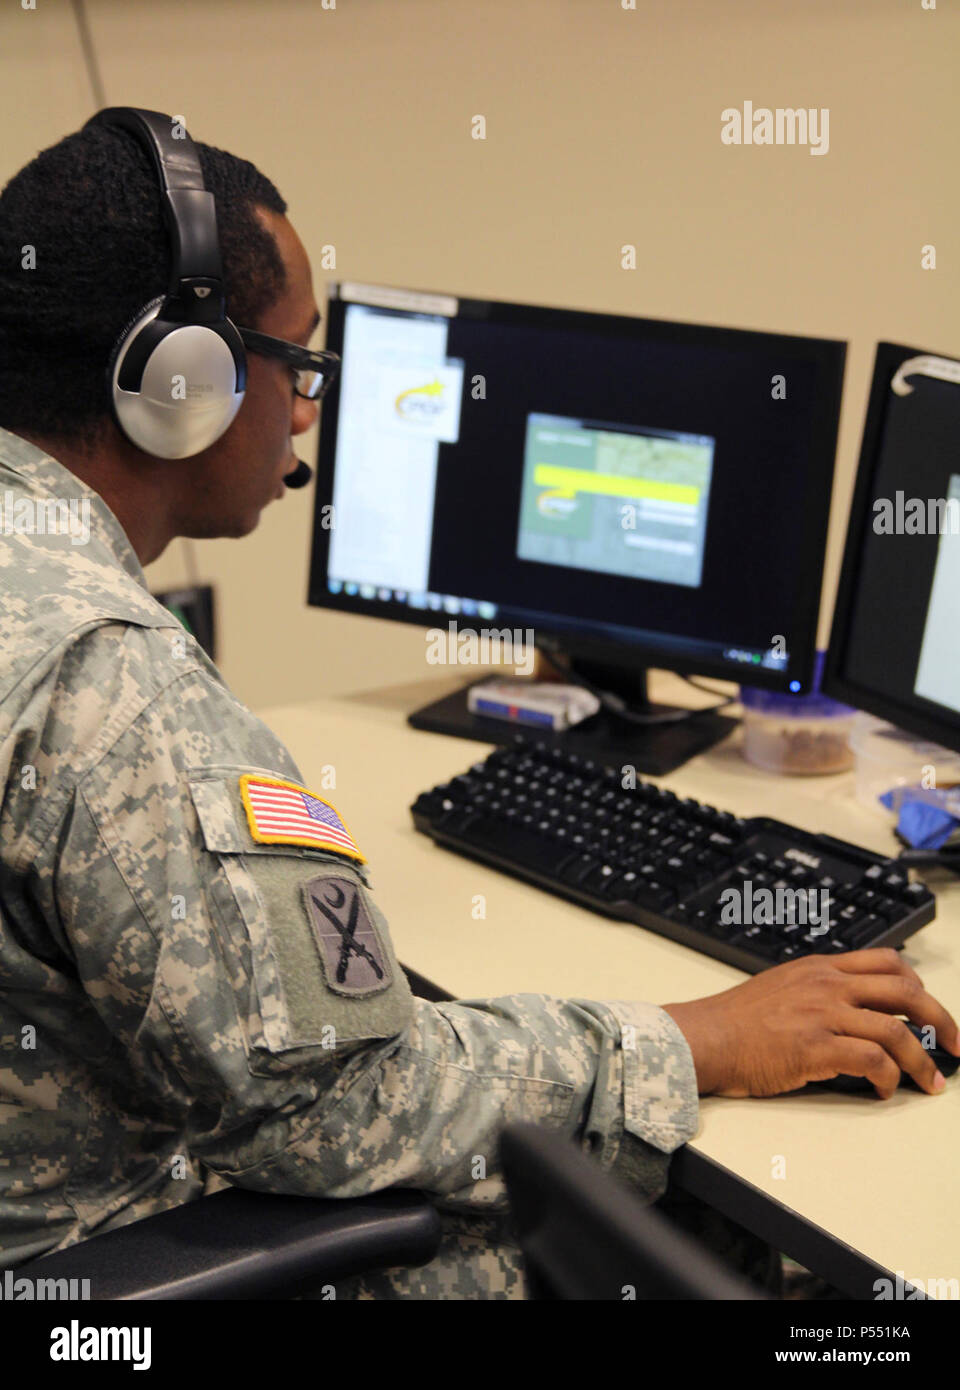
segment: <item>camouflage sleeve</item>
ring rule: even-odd
[[[497,1160],[498,1135],[506,1123],[523,1120],[552,1127],[581,1140],[583,1147],[653,1201],[665,1191],[669,1154],[694,1134],[697,1122],[697,1092],[692,1060],[685,1040],[669,1015],[653,1005],[572,1000],[527,994],[438,1004],[415,1000],[415,1015],[402,1035],[364,1058],[364,1084],[352,1088],[319,1131],[306,1135],[299,1151],[324,1163],[335,1195],[352,1195],[393,1183],[433,1191],[454,1208],[500,1210],[506,1205]],[[289,1172],[289,1153],[271,1163],[270,1173]]]
[[[82,664],[84,688],[55,698],[44,738],[50,769],[58,768],[57,749],[84,747],[88,753],[72,787],[61,782],[19,850],[32,867],[33,893],[69,951],[93,1008],[124,1055],[138,1104],[159,1112],[181,1131],[194,1158],[235,1184],[265,1190],[346,1197],[393,1185],[422,1188],[456,1205],[496,1210],[505,1204],[496,1158],[499,1131],[507,1121],[526,1118],[573,1135],[655,1197],[663,1190],[668,1154],[694,1133],[697,1088],[689,1049],[671,1018],[653,1005],[559,1000],[537,994],[435,1005],[412,997],[362,864],[340,854],[254,839],[242,800],[240,778],[252,772],[300,783],[298,770],[284,747],[197,659],[171,666],[162,633],[108,627],[90,636]]]

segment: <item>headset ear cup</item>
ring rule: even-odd
[[[164,295],[156,297],[141,307],[127,322],[118,336],[111,350],[107,367],[107,383],[111,398],[113,401],[113,391],[112,386],[114,369],[122,352],[129,346],[128,340],[131,336],[133,330],[140,322],[153,308],[158,307],[164,302]],[[114,415],[116,415],[114,402]]]
[[[113,419],[121,433],[131,442],[139,446],[139,441],[129,435],[118,411],[118,403],[114,384],[115,376],[123,357],[128,350],[135,336],[134,331],[146,315],[163,304],[165,297],[161,295],[147,302],[127,321],[117,338],[111,351],[106,369],[107,385]]]
[[[245,395],[245,356],[239,335],[228,319],[210,325],[157,320],[165,300],[161,297],[147,306],[127,330],[114,355],[110,383],[114,417],[124,437],[153,458],[184,459],[202,452],[220,439],[234,420]]]

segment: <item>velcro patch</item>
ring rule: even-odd
[[[245,773],[238,781],[251,835],[256,842],[300,845],[334,851],[362,862],[366,861],[335,809],[330,803],[294,783]]]
[[[320,953],[328,986],[335,992],[346,995],[370,995],[386,989],[393,980],[391,965],[356,883],[345,877],[322,875],[307,881],[302,889],[307,912]]]

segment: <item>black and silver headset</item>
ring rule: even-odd
[[[164,217],[172,247],[171,279],[167,293],[146,304],[125,327],[114,348],[108,370],[114,415],[123,435],[144,451],[159,458],[182,459],[200,453],[223,435],[233,421],[245,396],[247,355],[237,329],[227,316],[214,196],[206,190],[197,150],[187,134],[175,136],[173,118],[160,113],[123,106],[103,109],[85,124],[120,127],[135,136],[151,155],[161,184]]]

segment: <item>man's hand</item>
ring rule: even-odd
[[[914,1024],[934,1026],[937,1045],[960,1056],[960,1033],[951,1015],[925,990],[918,976],[893,948],[862,950],[831,958],[814,955],[767,970],[722,993],[699,1000],[663,1006],[679,1026],[691,1047],[700,1093],[733,1096],[771,1096],[844,1073],[867,1077],[883,1099],[895,1093],[902,1071],[909,1073],[921,1088],[933,1095],[945,1084],[931,1056],[896,1015],[906,1015]]]

